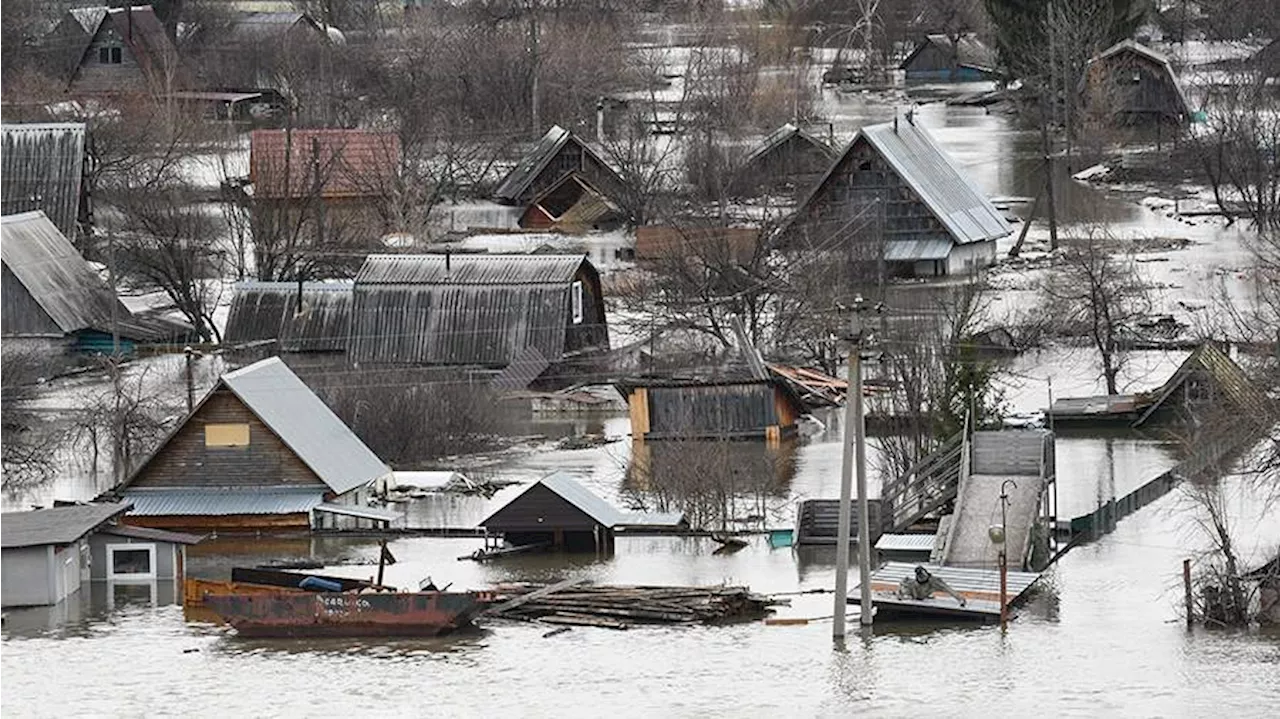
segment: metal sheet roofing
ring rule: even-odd
[[[323,502],[323,493],[310,489],[285,488],[275,489],[208,489],[192,488],[170,489],[130,489],[124,491],[124,497],[133,504],[132,514],[136,516],[208,516],[294,514],[309,512]]]
[[[80,205],[85,154],[85,125],[81,123],[51,123],[47,124],[1,124],[2,146],[0,154],[0,214],[11,215],[41,209],[66,237],[76,237]]]
[[[205,536],[171,531],[159,529],[122,524],[116,524],[103,529],[99,533],[109,535],[144,540],[165,542],[177,544],[191,545],[196,544],[203,540]]]
[[[832,148],[809,133],[791,123],[786,123],[765,136],[762,141],[740,164],[744,166],[752,163],[794,138],[798,138],[834,159],[836,153]]]
[[[390,474],[391,470],[276,356],[223,375],[218,386],[226,386],[294,452],[323,481],[339,495]]]
[[[996,53],[973,34],[969,33],[959,36],[955,42],[946,34],[929,34],[925,38],[900,65],[901,69],[907,70],[914,60],[923,50],[932,45],[953,57],[956,65],[991,72],[996,68]]]
[[[863,137],[893,167],[895,171],[916,193],[951,234],[956,243],[961,244],[997,239],[1012,233],[1012,227],[916,120],[905,118],[898,121],[863,127],[850,145],[849,150]]]
[[[940,578],[958,592],[967,596],[999,596],[1000,574],[998,570],[953,567],[905,562],[888,562],[871,573],[873,588],[880,592],[887,584],[895,589],[902,579],[913,576],[915,566],[925,566],[930,573]],[[1040,578],[1040,573],[1009,570],[1007,574],[1008,594],[1012,602]]]
[[[681,513],[634,513],[622,512],[586,488],[566,472],[555,472],[530,485],[506,503],[504,507],[516,502],[527,492],[540,485],[548,489],[590,517],[597,523],[607,528],[628,527],[674,527],[684,519]],[[491,517],[503,508],[499,508],[489,515]]]
[[[345,351],[350,330],[350,312],[353,287],[351,281],[303,283],[302,292],[302,311],[298,312],[298,284],[285,282],[243,282],[236,285],[223,340],[225,344],[240,344],[265,340],[278,340],[279,349],[290,352]]]
[[[71,543],[75,541],[107,522],[129,510],[131,506],[129,502],[99,503],[54,507],[30,511],[4,513],[0,518],[0,547],[11,548]]]
[[[584,255],[536,254],[429,254],[407,255],[374,254],[367,257],[356,277],[356,285],[386,284],[508,285],[515,284],[567,284],[572,281],[579,268],[586,260]]]
[[[882,551],[915,552],[932,553],[936,540],[936,534],[883,534],[874,545],[876,549]]]
[[[885,261],[894,261],[942,260],[947,258],[953,246],[949,240],[934,238],[909,240],[891,239],[885,243]]]
[[[395,133],[353,129],[299,129],[290,131],[261,129],[252,131],[250,141],[250,177],[256,197],[274,199],[300,199],[313,195],[317,181],[320,186],[320,196],[327,199],[378,196],[387,193],[399,169],[400,149],[399,137]]]
[[[380,521],[395,522],[404,518],[403,514],[396,511],[363,506],[323,503],[313,508],[318,512]]]
[[[508,202],[517,202],[529,189],[537,177],[556,155],[571,140],[572,134],[566,129],[554,124],[547,132],[521,160],[500,182],[494,193],[496,199]]]

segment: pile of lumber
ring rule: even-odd
[[[746,587],[722,586],[699,587],[663,586],[621,586],[585,585],[584,580],[569,580],[542,587],[525,585],[503,588],[508,599],[490,609],[489,615],[564,625],[587,626],[627,629],[633,624],[682,624],[727,622],[763,618],[778,602],[769,597],[753,593]]]

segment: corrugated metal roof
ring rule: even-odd
[[[882,551],[918,552],[931,553],[936,541],[936,534],[883,534],[874,545],[876,549]]]
[[[2,124],[0,130],[3,138],[0,159],[0,214],[11,215],[41,209],[66,237],[75,237],[77,233],[85,153],[85,125],[81,123],[52,123],[48,124]]]
[[[314,511],[380,521],[395,522],[405,518],[401,512],[364,506],[323,503],[315,506]]]
[[[535,254],[429,254],[407,255],[375,254],[367,257],[356,277],[357,286],[376,284],[510,285],[517,284],[567,284],[572,281],[579,268],[586,260],[585,255]]]
[[[82,537],[104,523],[128,511],[131,506],[129,502],[118,502],[54,507],[31,511],[4,513],[0,518],[0,547],[11,548],[70,543]]]
[[[171,531],[159,529],[122,524],[107,527],[98,533],[103,534],[145,540],[165,542],[177,544],[191,545],[196,544],[203,540],[205,536]]]
[[[932,574],[940,578],[956,591],[963,594],[999,595],[1000,574],[998,570],[952,567],[935,565],[924,563],[919,564],[906,562],[888,562],[873,572],[871,577],[873,585],[892,585],[895,589],[901,580],[914,575],[915,566],[924,566]],[[1041,577],[1040,573],[1009,570],[1007,574],[1007,591],[1011,603]]]
[[[897,121],[863,127],[848,148],[852,150],[859,138],[863,138],[885,158],[898,174],[917,194],[952,235],[956,243],[961,244],[997,239],[1009,235],[1013,228],[916,120],[904,118]]]
[[[279,489],[205,489],[192,488],[170,489],[139,489],[126,489],[123,497],[133,504],[132,514],[138,516],[211,516],[289,514],[306,513],[323,503],[323,493],[312,489],[283,488]]]
[[[273,199],[284,198],[305,198],[313,194],[318,179],[322,198],[356,198],[384,195],[394,180],[400,163],[400,138],[394,133],[352,129],[299,129],[290,131],[261,129],[252,131],[250,142],[250,177],[256,197]]]
[[[276,356],[223,375],[218,386],[226,386],[338,495],[390,474],[391,470]]]
[[[155,331],[132,321],[132,316],[98,274],[94,272],[67,239],[41,211],[0,217],[0,255],[4,264],[54,325],[65,334],[90,329],[110,333],[113,302],[116,306],[116,317],[121,335],[129,339],[148,340],[158,337]],[[7,311],[4,319],[5,335],[26,334],[25,328],[39,323],[31,318],[11,317]],[[6,310],[15,307],[6,299]]]
[[[540,485],[545,487],[590,517],[597,523],[606,528],[627,527],[672,527],[677,525],[684,519],[681,513],[634,513],[622,512],[586,488],[566,472],[555,472],[528,486],[505,504],[490,514],[490,518],[506,507],[517,502],[527,492]],[[489,518],[479,524],[483,527]]]
[[[345,351],[350,330],[350,314],[353,285],[350,281],[304,283],[302,290],[302,312],[298,311],[298,284],[285,282],[243,282],[236,285],[223,340],[225,344],[240,344],[265,340],[279,340],[278,347],[287,352]]]
[[[516,203],[529,189],[537,177],[553,158],[571,140],[572,134],[567,130],[555,124],[501,181],[493,194],[497,200]]]
[[[952,242],[948,240],[937,238],[911,240],[891,239],[885,243],[885,261],[895,261],[942,260],[947,258],[953,246]]]

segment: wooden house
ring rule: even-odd
[[[758,196],[766,194],[777,194],[793,197],[803,195],[821,178],[836,157],[836,151],[822,141],[793,124],[787,123],[771,133],[743,159],[735,173],[731,186],[733,193],[742,196]]]
[[[724,380],[690,381],[665,380],[618,383],[619,390],[628,402],[633,440],[704,439],[764,439],[773,443],[795,434],[798,417],[805,412],[804,404],[785,382],[779,380],[730,379]]]
[[[1275,404],[1262,389],[1252,382],[1242,368],[1225,352],[1216,345],[1208,343],[1196,348],[1163,385],[1149,393],[1144,408],[1133,423],[1134,428],[1152,424],[1178,422],[1184,423],[1217,422],[1228,416],[1240,423],[1243,435],[1246,422],[1270,427],[1275,417]]]
[[[533,352],[552,365],[588,358],[606,351],[610,345],[599,273],[583,255],[534,254],[530,255],[446,254],[417,255],[370,255],[355,278],[351,311],[351,339],[347,349],[350,361],[359,366],[463,366],[502,369]]]
[[[1013,231],[1006,220],[911,113],[887,123],[864,126],[779,231],[778,244],[787,251],[837,253],[851,263],[883,264],[888,275],[924,277],[963,274],[988,266],[996,261],[996,242]]]
[[[80,233],[81,224],[89,220],[89,200],[83,181],[86,162],[86,126],[82,123],[30,123],[26,124],[5,124],[0,127],[1,146],[0,151],[0,214],[5,216],[41,210],[65,237],[75,242]]]
[[[1183,123],[1190,119],[1191,106],[1169,61],[1165,56],[1132,40],[1124,40],[1102,52],[1088,63],[1081,87],[1086,108],[1093,113],[1107,116],[1120,123],[1146,122]]]
[[[586,488],[565,472],[556,472],[529,486],[503,504],[480,523],[487,535],[501,535],[507,544],[513,546],[544,544],[566,551],[589,551],[612,552],[616,530],[623,529],[670,530],[682,527],[683,517],[678,513],[628,513],[617,509]]]
[[[620,200],[624,195],[624,183],[618,175],[596,152],[566,129],[554,125],[500,182],[494,193],[494,199],[503,204],[524,207],[518,224],[522,227],[543,229],[554,228],[578,232],[609,225],[626,218]]]
[[[289,96],[294,91],[281,75],[280,68],[286,66],[301,67],[318,65],[322,53],[334,45],[341,44],[342,34],[335,28],[326,28],[303,11],[280,11],[229,12],[224,22],[214,23],[188,42],[196,55],[208,56],[215,61],[202,64],[199,70],[207,86],[225,88],[251,88],[257,91],[270,90]]]
[[[385,490],[392,473],[280,359],[273,357],[224,375],[150,457],[114,493],[134,504],[126,523],[155,528],[231,532],[385,527],[399,520],[399,514],[369,506],[369,499]]]
[[[900,65],[908,81],[951,82],[970,82],[996,79],[996,54],[972,32],[956,36],[942,34],[927,34]]]
[[[75,96],[116,95],[139,93],[162,94],[186,88],[188,79],[174,42],[150,5],[119,7],[86,7],[69,9],[46,43],[57,53],[50,61],[64,69],[68,92]]]
[[[110,287],[91,267],[42,211],[0,217],[0,255],[3,264],[2,303],[0,310],[0,333],[3,337],[5,351],[23,349],[54,355],[70,353],[112,353],[114,329],[118,338],[120,352],[130,354],[137,345],[182,341],[192,328],[170,320],[136,316],[123,305]]]

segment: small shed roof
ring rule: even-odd
[[[993,72],[996,66],[996,54],[973,33],[966,33],[954,40],[946,34],[928,34],[915,48],[912,52],[900,65],[900,69],[907,69],[917,56],[929,46],[934,46],[955,58],[955,62],[958,66],[971,68],[988,72]]]
[[[1268,426],[1273,422],[1274,404],[1267,394],[1251,381],[1243,369],[1224,352],[1213,344],[1207,343],[1197,348],[1179,367],[1165,384],[1153,392],[1156,397],[1134,423],[1133,427],[1139,427],[1161,408],[1174,392],[1196,374],[1206,375],[1217,387],[1226,401],[1230,403],[1237,418],[1264,422]]]
[[[165,542],[175,544],[193,545],[203,541],[204,536],[139,526],[121,524],[107,527],[99,532],[101,534],[143,540]]]
[[[1089,61],[1089,66],[1128,54],[1139,57],[1160,67],[1167,79],[1171,83],[1177,94],[1183,109],[1183,113],[1189,115],[1191,111],[1191,105],[1168,57],[1155,50],[1130,39],[1125,39],[1113,45],[1100,53]]]
[[[77,540],[128,511],[132,505],[128,502],[113,502],[78,505],[60,506],[30,511],[4,513],[0,519],[0,544],[4,549],[69,543]]]
[[[82,123],[0,124],[3,143],[0,159],[1,214],[6,215],[42,210],[66,237],[75,237],[79,215],[85,154],[86,126]]]
[[[276,339],[281,350],[290,352],[345,351],[350,328],[350,313],[353,284],[349,281],[336,282],[309,282],[302,285],[301,311],[298,310],[299,284],[286,282],[243,282],[236,285],[223,340],[225,344],[242,344]]]
[[[148,488],[127,488],[124,493],[124,498],[133,504],[132,516],[210,516],[296,514],[309,512],[323,503],[323,493],[312,488],[283,488],[230,488],[222,489],[180,488],[170,489]]]
[[[217,387],[226,386],[287,445],[338,495],[390,474],[391,470],[326,406],[322,400],[276,356],[223,375]]]
[[[684,519],[681,513],[627,513],[619,510],[586,488],[566,472],[555,472],[530,485],[479,524],[484,526],[506,507],[517,504],[524,495],[536,487],[541,486],[551,491],[603,527],[611,529],[621,527],[675,527]]]
[[[313,195],[318,181],[321,197],[325,199],[370,197],[386,193],[397,174],[400,158],[400,141],[396,133],[354,129],[308,129],[282,130],[260,129],[252,131],[250,142],[250,177],[256,197],[272,199],[301,199]]]
[[[247,12],[235,13],[232,17],[228,35],[231,40],[242,43],[280,41],[283,35],[298,24],[315,31],[317,39],[327,39],[327,35],[318,23],[302,12],[291,11],[279,12]]]
[[[494,198],[501,202],[516,203],[528,192],[534,183],[555,157],[570,143],[578,144],[584,154],[588,155],[604,167],[609,167],[589,146],[581,141],[568,130],[555,124],[547,132],[524,156],[520,161],[500,182],[494,192]]]

